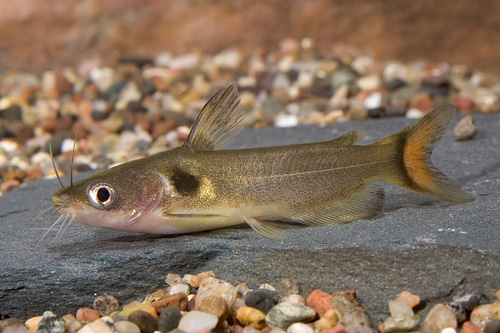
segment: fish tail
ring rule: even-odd
[[[423,195],[441,200],[455,203],[469,201],[474,199],[472,195],[453,185],[451,181],[432,164],[431,157],[432,151],[436,144],[443,136],[451,121],[456,113],[456,107],[450,104],[448,104],[433,110],[416,123],[379,141],[375,142],[374,145],[384,145],[388,147],[392,146],[391,150],[394,151],[394,144],[396,147],[396,164],[386,174],[385,181]]]

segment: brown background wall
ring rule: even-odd
[[[0,70],[15,68],[37,70],[76,64],[82,59],[98,55],[111,65],[119,56],[153,56],[163,51],[178,53],[200,48],[213,53],[233,45],[250,51],[258,45],[276,46],[283,37],[313,37],[320,49],[327,53],[335,45],[346,45],[382,60],[395,59],[406,61],[425,59],[433,61],[444,61],[454,64],[463,63],[475,68],[500,73],[500,1],[436,0],[330,0],[271,0],[265,1],[243,0],[166,0],[162,1],[148,0],[22,0],[16,1],[0,0]]]

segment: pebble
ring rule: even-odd
[[[400,300],[397,299],[389,302],[389,308],[391,316],[387,318],[379,329],[384,332],[394,332],[407,331],[411,330],[417,326],[419,322],[419,316],[415,315],[410,305]]]
[[[205,279],[211,277],[215,277],[215,275],[213,271],[205,271],[207,272],[202,272],[196,275],[186,274],[182,277],[182,281],[186,282],[187,283],[194,288],[199,288],[201,282]]]
[[[457,141],[462,141],[469,140],[473,139],[473,138],[477,132],[477,128],[474,124],[473,118],[469,115],[470,116],[466,116],[460,120],[454,128],[453,131],[454,136]]]
[[[179,329],[187,333],[195,333],[201,331],[210,331],[215,328],[218,322],[218,318],[215,315],[206,313],[199,311],[192,311],[185,314],[182,318],[179,323],[178,328]]]
[[[277,328],[286,329],[292,324],[296,322],[308,322],[314,319],[316,315],[315,311],[311,308],[307,306],[284,303],[280,303],[272,308],[266,315],[266,322],[270,328]]]
[[[404,302],[410,306],[412,308],[413,308],[420,303],[420,297],[408,291],[403,291],[397,296],[396,300],[398,300]]]
[[[338,324],[338,326],[343,326],[345,331],[348,332],[368,333],[372,333],[372,331],[368,317],[364,312],[358,311],[354,311],[356,312],[351,312],[343,315]]]
[[[13,324],[15,325],[10,325],[6,327],[2,330],[2,333],[29,333],[29,332],[25,325],[21,324]]]
[[[133,312],[128,316],[128,321],[129,321],[137,325],[140,329],[141,333],[151,333],[158,329],[158,319],[149,313],[141,310],[138,310]]]
[[[470,321],[467,321],[463,323],[461,332],[464,333],[481,333],[483,332],[480,327],[479,327]]]
[[[92,322],[96,320],[101,317],[98,311],[95,310],[90,308],[79,308],[76,314],[76,319],[83,322]]]
[[[321,317],[325,313],[333,309],[332,301],[333,295],[324,292],[317,289],[308,294],[305,301],[307,306],[313,308]]]
[[[83,323],[76,319],[75,315],[71,314],[67,314],[61,317],[65,325],[66,329],[66,333],[74,333],[76,332],[83,327]]]
[[[197,293],[196,300],[196,307],[198,308],[203,299],[210,296],[219,296],[223,298],[226,302],[229,308],[231,308],[236,298],[237,291],[235,287],[226,281],[210,277],[203,280],[200,285]]]
[[[289,333],[314,333],[314,329],[312,328],[308,325],[301,323],[295,323],[291,325],[290,325],[287,330],[286,332]]]
[[[182,292],[178,293],[161,298],[152,302],[153,307],[155,308],[157,313],[161,313],[165,307],[174,307],[182,311],[186,310],[188,303],[188,298],[186,293]]]
[[[264,328],[266,324],[266,314],[259,310],[248,306],[243,306],[237,309],[236,316],[237,320],[244,325],[249,325],[256,329],[260,330]]]
[[[116,332],[116,328],[115,328],[113,320],[109,317],[103,317],[92,322],[87,324],[81,328],[78,332],[79,333],[111,333]]]
[[[278,292],[272,290],[262,289],[258,289],[251,291],[247,292],[245,298],[245,303],[246,305],[257,309],[261,311],[266,314],[268,313],[271,308],[278,304],[280,297]]]
[[[140,328],[138,328],[140,327],[132,322],[124,320],[125,321],[119,321],[114,323],[114,326],[116,330],[120,333],[143,333]]]
[[[36,316],[28,319],[24,324],[28,329],[31,329],[32,327],[36,327],[36,326],[43,318],[43,316]],[[64,318],[62,318],[63,320],[64,322]]]
[[[96,311],[102,316],[108,316],[113,312],[118,311],[120,306],[119,301],[114,296],[105,294],[106,295],[101,295],[96,297],[94,300],[93,306]]]
[[[499,333],[500,331],[500,319],[496,319],[491,321],[487,324],[486,325],[484,329],[484,333]]]
[[[466,284],[461,284],[453,291],[451,295],[453,302],[461,305],[465,310],[470,311],[472,310],[479,304],[483,294],[480,287],[476,285]]]
[[[166,307],[161,312],[158,321],[158,329],[162,332],[168,332],[178,327],[178,325],[182,317],[180,310],[174,307]]]
[[[65,333],[65,329],[63,320],[59,319],[53,312],[49,311],[45,311],[42,319],[38,324],[35,329],[35,333]]]
[[[319,331],[320,331],[333,328],[337,325],[342,315],[336,310],[332,308],[332,309],[329,310],[323,313],[319,319],[315,322],[314,323],[314,327]]]
[[[457,320],[454,312],[447,307],[443,304],[436,304],[429,312],[425,318],[424,322],[420,330],[431,332],[429,333],[439,333],[446,328],[450,328],[457,329]]]
[[[276,290],[281,298],[296,294],[299,294],[299,286],[297,282],[292,278],[283,278],[280,282],[276,284]]]
[[[454,302],[447,302],[445,303],[444,303],[448,308],[454,312],[457,319],[457,322],[460,323],[464,322],[467,318],[467,311],[463,308],[461,304]]]
[[[198,304],[196,309],[203,312],[212,314],[216,316],[220,320],[224,320],[228,313],[229,308],[226,302],[222,297],[218,296],[210,296],[202,299],[202,301]]]

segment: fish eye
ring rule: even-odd
[[[88,191],[88,196],[89,200],[93,207],[100,209],[106,209],[111,208],[116,201],[117,197],[117,193],[115,189],[111,185],[103,183],[92,185]]]

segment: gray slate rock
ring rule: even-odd
[[[450,129],[435,150],[433,160],[437,167],[477,197],[474,202],[452,206],[409,193],[390,185],[386,185],[386,210],[383,216],[375,220],[361,220],[339,226],[292,229],[283,240],[262,237],[246,226],[178,236],[131,234],[97,229],[76,224],[71,226],[60,240],[51,244],[36,242],[55,220],[28,222],[51,204],[50,196],[58,187],[57,180],[44,180],[24,185],[0,198],[0,246],[1,260],[0,281],[0,306],[3,315],[21,318],[42,314],[47,309],[53,310],[58,316],[91,306],[95,294],[107,293],[116,297],[124,304],[157,289],[165,287],[164,280],[167,273],[183,274],[214,270],[217,277],[235,284],[245,281],[253,289],[265,282],[275,284],[285,277],[294,277],[304,294],[318,288],[328,292],[356,289],[361,304],[366,310],[374,327],[389,315],[388,302],[404,289],[420,295],[425,305],[420,314],[421,319],[434,304],[451,300],[450,293],[463,283],[479,285],[487,298],[482,301],[493,301],[495,291],[500,288],[497,274],[491,273],[500,271],[500,139],[500,117],[496,115],[475,115],[478,132],[473,140],[460,142],[454,140]],[[327,140],[352,130],[366,130],[368,143],[414,123],[405,119],[375,119],[330,125],[325,127],[301,126],[296,128],[245,130],[232,147],[247,147]]]

